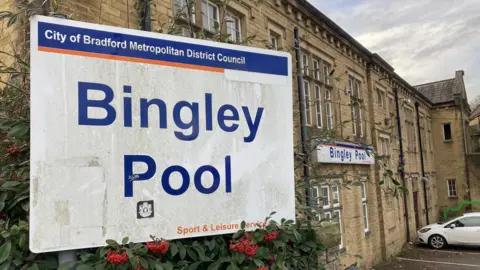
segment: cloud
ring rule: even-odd
[[[335,1],[309,0],[315,6],[372,52],[377,53],[396,69],[394,70],[412,85],[453,78],[456,70],[464,70],[468,97],[470,101],[480,94],[480,77],[476,73],[480,71],[480,5],[478,0],[453,1],[449,0],[409,0],[395,1],[373,0],[339,0]]]

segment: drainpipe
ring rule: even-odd
[[[296,58],[297,89],[298,91],[300,114],[301,138],[302,153],[303,171],[304,176],[306,184],[305,190],[305,194],[307,199],[307,206],[310,205],[310,200],[311,195],[309,191],[309,175],[308,160],[309,154],[306,143],[306,135],[307,131],[305,115],[306,108],[305,107],[305,95],[303,85],[302,65],[302,61],[300,48],[300,42],[299,31],[298,27],[294,27],[294,46]]]
[[[415,102],[416,114],[417,126],[419,142],[420,159],[421,167],[422,178],[426,177],[425,176],[424,160],[423,151],[423,146],[421,132],[420,125],[419,106],[419,102]],[[425,213],[426,217],[426,223],[428,226],[429,222],[428,199],[427,192],[426,181],[421,181],[423,182],[424,196]]]
[[[398,95],[398,89],[394,87],[394,95],[396,108],[397,120],[398,131],[399,141],[400,154],[399,155],[399,165],[398,170],[404,187],[406,186],[405,179],[405,172],[404,165],[405,167],[403,148],[403,140],[402,135],[400,115]],[[406,238],[407,244],[410,240],[409,217],[408,213],[407,196],[405,192],[404,193],[404,206],[405,212],[404,214],[406,226]]]
[[[141,7],[140,14],[139,15],[142,20],[141,21],[141,26],[140,24],[141,30],[147,31],[151,31],[150,5],[150,1],[152,0],[138,0],[138,4],[142,6]]]
[[[468,165],[468,156],[467,141],[467,137],[465,124],[464,117],[464,101],[463,96],[460,102],[461,117],[462,125],[462,133],[464,140],[463,145],[464,143],[464,148],[465,168],[466,182],[468,191],[467,195],[468,197],[468,201],[472,201],[471,194],[470,183],[470,179]],[[466,208],[471,209],[471,205],[467,205]]]

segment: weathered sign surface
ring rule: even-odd
[[[275,219],[294,219],[293,141],[291,56],[287,53],[211,42],[153,33],[37,16],[31,20],[31,214],[30,249],[35,252],[66,250],[105,245],[106,238],[120,240],[125,236],[136,242],[149,241],[152,234],[160,238],[171,239],[236,232],[244,219],[250,228],[253,223],[261,221],[272,211],[276,211]]]

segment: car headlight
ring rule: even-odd
[[[425,228],[418,231],[421,233],[425,233],[429,231],[430,230],[432,229],[429,228]]]

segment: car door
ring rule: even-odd
[[[451,244],[472,245],[479,241],[480,237],[480,227],[478,222],[480,221],[480,217],[476,216],[467,217],[463,217],[445,226],[446,230],[445,232],[447,236],[448,240],[447,241]],[[455,228],[450,228],[451,224],[455,224]]]

